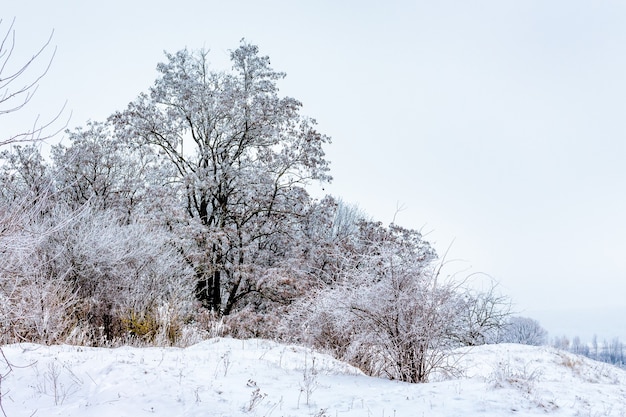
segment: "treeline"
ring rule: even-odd
[[[278,82],[286,75],[273,69],[255,46],[243,41],[231,54],[232,69],[225,71],[210,68],[207,52],[183,50],[169,55],[157,66],[159,76],[149,91],[105,120],[67,131],[62,141],[44,158],[37,143],[13,143],[1,152],[0,172],[0,342],[72,343],[104,347],[121,343],[186,345],[210,336],[262,337],[300,343],[325,350],[362,368],[366,373],[413,382],[425,382],[432,371],[446,368],[445,354],[456,347],[490,342],[508,321],[508,301],[491,287],[481,292],[440,274],[442,261],[419,231],[373,221],[360,210],[331,196],[314,200],[305,189],[312,181],[331,181],[323,148],[331,139],[317,131],[315,121],[300,114],[301,102],[279,95]]]
[[[565,336],[553,338],[552,345],[557,348],[569,351],[576,354],[582,355],[595,360],[626,368],[625,344],[616,337],[611,340],[604,339],[600,343],[595,335],[592,339],[591,343],[582,342],[580,338],[576,336],[571,340]]]

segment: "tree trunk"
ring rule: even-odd
[[[220,316],[222,314],[221,307],[221,271],[218,269],[216,269],[213,274],[213,278],[211,288],[211,309]]]
[[[204,271],[200,270],[201,271],[196,272],[196,298],[201,304],[203,308],[211,309],[212,298],[211,297],[211,283],[208,276]]]

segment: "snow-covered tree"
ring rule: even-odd
[[[510,302],[509,298],[497,292],[497,285],[492,281],[487,289],[482,289],[470,288],[466,289],[463,295],[464,307],[461,311],[460,319],[462,324],[459,328],[457,339],[462,345],[473,346],[498,342],[501,332],[505,331],[509,324],[510,314]]]
[[[0,152],[0,200],[6,204],[10,204],[22,210],[37,206],[40,211],[45,211],[45,207],[53,205],[52,196],[54,189],[53,179],[48,164],[43,160],[38,144],[27,144],[23,145],[14,145]]]
[[[371,374],[412,382],[426,382],[431,371],[442,365],[443,353],[451,341],[452,328],[456,325],[461,304],[453,286],[437,281],[437,272],[432,265],[435,255],[434,251],[418,232],[391,225],[388,229],[376,222],[360,221],[358,235],[354,237],[353,246],[357,252],[354,266],[342,272],[340,279],[328,286],[319,290],[308,302],[304,301],[292,320],[305,329],[304,335],[313,345],[333,351],[338,356],[360,367]]]
[[[170,207],[172,199],[167,197],[162,183],[164,168],[158,164],[156,156],[148,149],[116,137],[109,123],[88,122],[86,128],[81,127],[66,132],[69,145],[59,144],[52,148],[52,158],[54,162],[56,188],[59,194],[58,198],[71,207],[77,209],[87,203],[93,208],[116,211],[130,222],[133,217],[140,217],[154,211],[163,211]]]
[[[279,96],[277,82],[286,75],[272,70],[268,57],[260,55],[257,47],[244,42],[231,53],[232,70],[228,72],[216,71],[209,67],[207,52],[183,50],[166,56],[167,60],[157,66],[160,75],[148,94],[142,94],[123,111],[111,116],[120,138],[151,147],[175,169],[172,178],[162,179],[180,199],[186,211],[186,221],[193,227],[186,233],[195,237],[195,250],[187,250],[187,258],[195,268],[197,280],[196,296],[205,306],[218,314],[228,315],[243,298],[259,291],[259,282],[253,268],[268,251],[282,251],[276,244],[284,244],[294,223],[300,218],[309,198],[303,187],[311,180],[329,181],[328,166],[322,147],[330,139],[315,130],[315,121],[298,114],[302,103],[292,98]]]
[[[325,259],[327,271],[332,271],[308,297],[303,297],[294,307],[283,324],[283,332],[286,339],[310,344],[333,353],[370,374],[411,382],[425,382],[436,371],[449,371],[447,359],[454,348],[465,345],[473,345],[492,341],[493,334],[502,326],[508,316],[508,302],[491,287],[485,292],[467,289],[464,282],[440,276],[441,267],[434,250],[418,231],[407,229],[393,224],[387,227],[378,222],[369,221],[363,215],[345,214],[346,207],[337,204],[334,221],[328,229],[331,244],[323,246],[326,257],[317,254],[317,259]],[[334,224],[339,216],[339,225]]]
[[[547,342],[547,332],[540,324],[537,320],[531,318],[514,316],[510,318],[507,324],[503,329],[500,339],[500,343],[515,343],[540,346]],[[566,344],[568,345],[565,349],[569,347],[569,339]]]

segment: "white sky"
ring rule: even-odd
[[[442,254],[451,243],[450,259],[462,259],[454,269],[485,272],[497,279],[520,313],[537,319],[553,334],[626,338],[624,293],[626,288],[626,163],[626,117],[626,3],[619,1],[388,1],[184,1],[42,1],[15,1],[2,7],[3,28],[16,16],[17,53],[30,54],[55,30],[53,42],[59,51],[28,112],[1,121],[0,129],[11,132],[30,123],[35,114],[52,115],[66,101],[73,114],[69,127],[83,125],[87,119],[100,120],[123,107],[154,82],[156,64],[163,60],[163,50],[211,48],[211,60],[221,69],[243,36],[271,57],[273,67],[288,74],[280,90],[304,102],[304,113],[318,119],[320,131],[334,137],[327,151],[335,181],[325,190],[357,204],[377,219],[390,222],[399,204],[398,224],[423,230]]]

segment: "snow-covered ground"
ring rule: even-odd
[[[187,348],[90,348],[71,346],[10,345],[2,348],[14,370],[1,380],[2,405],[8,417],[29,416],[211,416],[372,416],[376,417],[550,415],[563,416],[626,416],[626,371],[551,348],[516,345],[491,345],[461,350],[456,358],[462,373],[460,377],[425,384],[415,385],[364,376],[357,369],[326,356],[301,347],[287,346],[264,340],[213,339]]]

